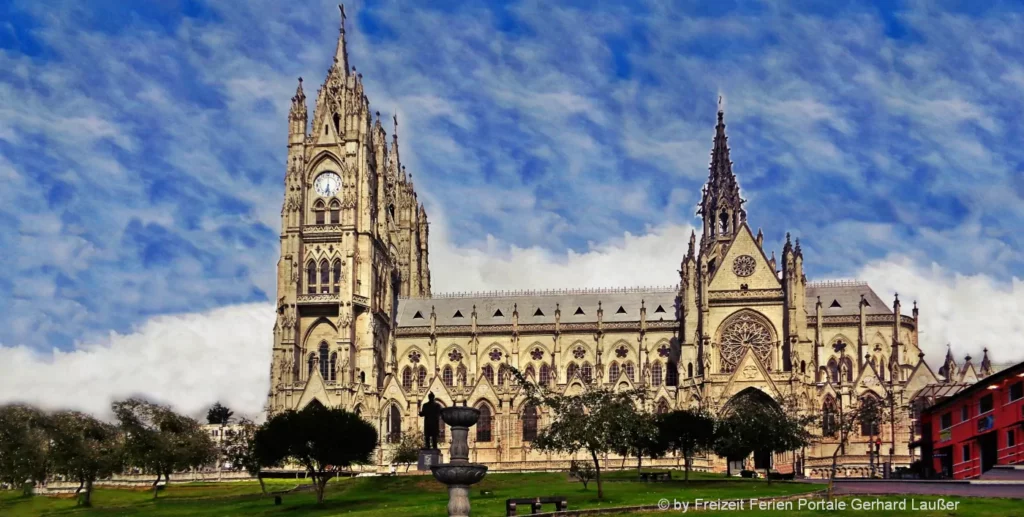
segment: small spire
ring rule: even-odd
[[[346,13],[343,4],[339,4],[338,6],[340,13],[340,23],[339,36],[334,59],[335,64],[343,71],[347,71],[349,66],[348,61],[347,48],[345,34]],[[354,65],[351,70],[355,71]]]
[[[795,246],[794,250],[797,255],[801,255],[802,257],[802,249],[801,247],[799,238],[798,237],[795,241]]]

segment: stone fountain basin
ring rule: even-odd
[[[446,485],[472,485],[482,480],[486,474],[488,467],[480,464],[463,463],[461,464],[452,464],[432,465],[431,468],[432,473],[435,478]]]
[[[476,424],[479,418],[480,412],[478,409],[464,406],[454,406],[441,409],[441,417],[446,424],[453,427],[470,427]]]

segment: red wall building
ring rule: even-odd
[[[930,407],[922,414],[922,439],[920,443],[925,467],[931,467],[934,477],[965,479],[976,478],[995,465],[1024,464],[1024,363],[1020,363],[981,380],[953,396]]]

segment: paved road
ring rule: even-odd
[[[1018,484],[976,484],[933,482],[912,482],[889,480],[883,482],[869,481],[846,481],[836,480],[836,494],[908,494],[986,497],[999,497],[1024,499],[1024,485]]]

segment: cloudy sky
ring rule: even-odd
[[[435,291],[674,284],[707,169],[718,96],[723,96],[733,158],[753,226],[763,227],[768,247],[779,250],[787,230],[802,239],[809,279],[866,279],[884,299],[919,300],[923,324],[921,343],[934,363],[951,343],[959,358],[987,346],[997,363],[1024,360],[1024,233],[1024,60],[1024,10],[1017,4],[994,2],[892,2],[866,7],[844,2],[695,2],[691,9],[674,2],[570,3],[554,8],[546,2],[444,2],[429,8],[413,1],[347,4],[350,60],[363,75],[372,109],[399,116],[402,155],[432,218],[431,259]],[[304,76],[310,98],[330,65],[338,30],[337,2],[75,2],[20,0],[0,3],[0,397],[105,413],[111,398],[142,392],[193,413],[218,399],[250,415],[260,410],[266,396],[286,138],[286,115],[298,76]]]

